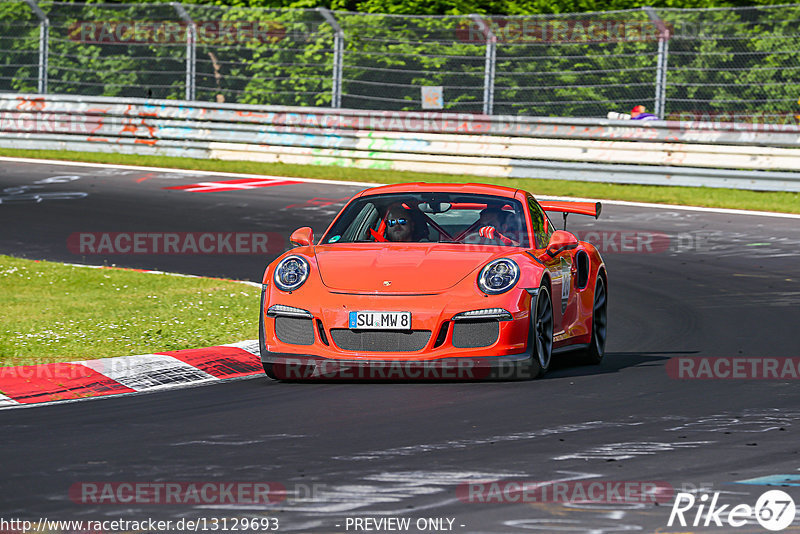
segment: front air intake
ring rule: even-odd
[[[490,346],[496,342],[499,336],[499,321],[495,320],[474,320],[470,321],[454,321],[453,326],[452,343],[455,348],[474,348]]]
[[[359,331],[347,329],[331,329],[330,333],[334,343],[343,350],[371,352],[412,352],[422,350],[428,342],[431,336],[431,330],[393,331]]]
[[[275,318],[275,332],[278,339],[283,343],[299,345],[313,345],[315,340],[313,323],[311,318],[307,318],[279,316]]]

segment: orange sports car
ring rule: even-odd
[[[272,262],[264,272],[259,326],[261,358],[267,376],[279,379],[422,379],[537,378],[547,373],[553,355],[569,350],[581,350],[587,362],[599,363],[604,355],[607,319],[607,272],[596,247],[554,227],[545,211],[600,216],[600,203],[574,202],[539,202],[527,191],[491,185],[410,183],[377,187],[359,192],[341,211],[316,245],[311,228],[298,228],[289,239],[295,247]]]

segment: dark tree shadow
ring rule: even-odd
[[[578,352],[567,352],[562,354],[554,355],[549,372],[544,378],[553,378],[594,375],[614,373],[629,367],[661,365],[673,356],[698,354],[700,351],[656,351],[654,352],[606,352],[601,364],[597,365],[586,364]]]

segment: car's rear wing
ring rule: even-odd
[[[564,225],[564,230],[566,230],[567,217],[570,213],[574,213],[583,215],[592,216],[596,219],[600,216],[602,209],[602,204],[598,202],[556,201],[540,201],[539,203],[545,211],[558,212],[563,213]]]
[[[552,211],[565,213],[574,213],[584,215],[593,216],[596,220],[601,215],[602,205],[600,202],[583,202],[561,201],[541,201],[540,204],[545,211]]]

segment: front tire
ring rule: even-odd
[[[547,287],[543,285],[539,289],[531,308],[531,322],[528,341],[531,358],[527,377],[531,379],[542,377],[549,369],[552,357],[553,333],[553,311],[550,293]]]

